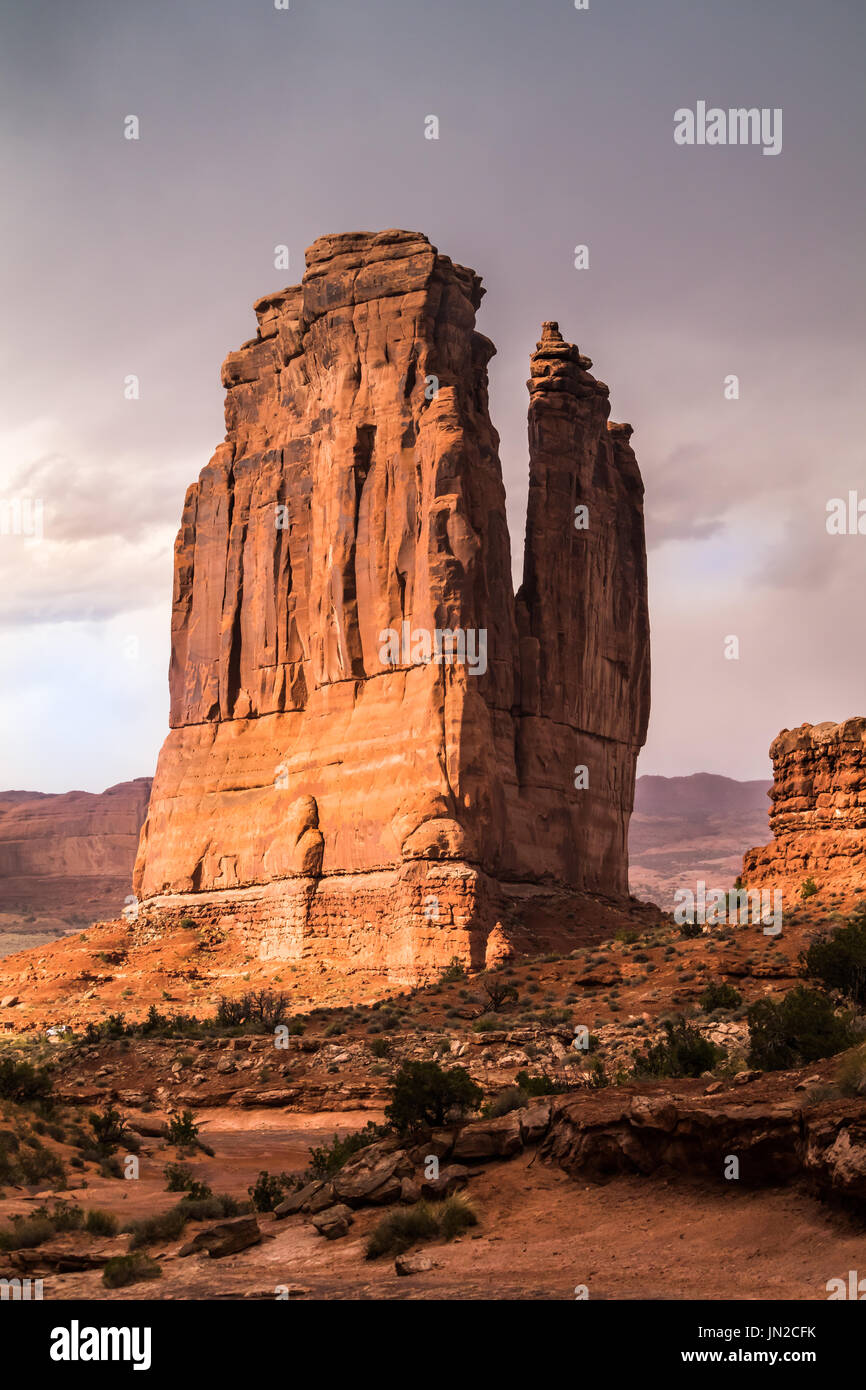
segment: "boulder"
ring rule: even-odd
[[[339,1204],[312,1216],[312,1223],[317,1231],[327,1239],[332,1240],[345,1236],[354,1220],[351,1209],[347,1205]]]
[[[199,1232],[179,1250],[179,1255],[185,1257],[204,1250],[212,1258],[221,1258],[241,1251],[261,1242],[261,1234],[256,1216],[248,1215],[218,1223]]]

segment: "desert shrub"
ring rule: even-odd
[[[92,1208],[86,1214],[84,1222],[85,1230],[92,1235],[109,1237],[115,1235],[119,1228],[119,1221],[115,1215],[102,1209]]]
[[[330,1144],[310,1148],[310,1161],[305,1175],[308,1181],[329,1179],[335,1175],[351,1157],[363,1149],[387,1136],[390,1132],[388,1125],[378,1125],[371,1121],[363,1129],[349,1134],[341,1138],[334,1134]]]
[[[238,1215],[250,1209],[250,1203],[240,1203],[229,1194],[214,1194],[203,1185],[197,1184],[205,1195],[198,1195],[194,1192],[186,1193],[177,1206],[187,1221],[224,1219]]]
[[[866,1048],[861,1048],[842,1059],[837,1069],[836,1078],[838,1086],[843,1095],[853,1097],[866,1095]]]
[[[189,1215],[180,1203],[165,1212],[149,1216],[129,1223],[123,1230],[131,1235],[130,1247],[132,1251],[147,1245],[179,1238],[183,1232]]]
[[[188,1165],[182,1162],[176,1162],[164,1165],[163,1174],[166,1184],[166,1190],[170,1192],[186,1192],[192,1189],[196,1181],[192,1170]]]
[[[26,1061],[18,1061],[8,1054],[0,1057],[0,1098],[27,1105],[38,1104],[48,1107],[52,1101],[52,1085],[50,1073],[47,1068],[37,1067]]]
[[[750,1042],[749,1065],[767,1070],[779,1070],[808,1063],[840,1052],[851,1046],[854,1040],[849,1024],[836,1015],[832,1000],[819,991],[799,985],[777,1003],[767,999],[759,1000],[747,1009]]]
[[[287,1191],[293,1185],[292,1180],[287,1174],[283,1173],[278,1176],[261,1169],[255,1184],[247,1188],[255,1212],[270,1212],[284,1200]]]
[[[679,927],[681,937],[688,940],[692,939],[696,939],[702,935],[703,931],[702,924],[696,921],[684,921]]]
[[[478,1217],[473,1207],[468,1199],[460,1194],[454,1194],[444,1200],[437,1214],[440,1234],[444,1239],[450,1241],[467,1229],[478,1224]]]
[[[434,1239],[439,1235],[439,1223],[433,1206],[427,1202],[421,1201],[405,1209],[397,1209],[381,1219],[369,1235],[365,1248],[365,1257],[370,1260],[389,1254],[400,1254],[418,1241]]]
[[[699,998],[700,1007],[706,1012],[710,1013],[718,1009],[732,1009],[738,1006],[742,1001],[742,996],[736,988],[726,983],[710,983]]]
[[[421,1128],[445,1124],[446,1115],[453,1110],[462,1115],[471,1110],[477,1110],[483,1099],[483,1092],[464,1068],[456,1067],[446,1071],[433,1061],[414,1061],[406,1063],[401,1067],[394,1080],[391,1100],[385,1111],[386,1121],[401,1134],[417,1132]]]
[[[823,936],[813,941],[801,959],[807,977],[819,980],[827,988],[837,990],[858,1004],[866,1004],[866,908],[860,907],[849,919],[846,925],[836,928],[827,936]]]
[[[545,1075],[531,1075],[524,1070],[517,1073],[517,1083],[523,1093],[528,1097],[532,1098],[556,1094],[561,1091],[562,1087]]]
[[[16,1166],[20,1175],[19,1181],[27,1185],[48,1182],[62,1188],[66,1181],[66,1171],[63,1162],[58,1155],[41,1146],[37,1150],[22,1146],[16,1157]]]
[[[502,1026],[500,1021],[496,1019],[493,1015],[486,1014],[481,1016],[474,1021],[473,1026],[474,1031],[481,1032],[488,1032],[497,1030]]]
[[[487,1117],[494,1118],[510,1113],[515,1110],[526,1106],[529,1098],[525,1092],[517,1086],[512,1086],[505,1089],[484,1106],[482,1113]]]
[[[615,940],[626,945],[631,945],[637,943],[640,938],[640,932],[632,928],[620,928],[615,933]]]
[[[819,890],[812,876],[808,876],[803,882],[800,889],[800,897],[805,900],[817,894]]]
[[[95,1136],[95,1146],[100,1155],[106,1157],[114,1153],[119,1145],[128,1141],[129,1136],[124,1116],[109,1102],[102,1112],[90,1112],[88,1119]]]
[[[370,1049],[373,1055],[378,1058],[386,1058],[390,1056],[391,1052],[391,1043],[389,1039],[382,1037],[375,1037],[370,1043]]]
[[[514,985],[492,973],[486,973],[480,977],[479,982],[483,992],[483,1005],[485,1010],[489,1007],[494,1013],[498,1012],[509,1002],[518,1002],[518,993]]]
[[[419,1202],[408,1208],[393,1211],[379,1221],[368,1237],[365,1249],[366,1258],[372,1260],[388,1254],[398,1255],[416,1243],[441,1237],[450,1241],[466,1229],[478,1223],[478,1217],[470,1202],[462,1195],[453,1195],[439,1203]]]
[[[142,1252],[137,1252],[132,1254],[116,1256],[109,1259],[103,1269],[102,1282],[105,1287],[114,1289],[127,1286],[138,1282],[162,1278],[162,1270],[158,1262]]]
[[[194,1147],[198,1141],[199,1127],[195,1122],[193,1110],[186,1109],[180,1113],[172,1116],[167,1127],[166,1135],[168,1143],[179,1148],[185,1148]]]
[[[635,1074],[639,1076],[669,1077],[696,1076],[712,1069],[720,1055],[720,1050],[681,1017],[676,1021],[664,1020],[663,1027],[665,1036],[654,1044],[647,1046],[643,1052],[635,1051],[633,1057]]]
[[[458,982],[466,979],[467,975],[466,969],[457,957],[452,957],[449,965],[445,967],[441,973],[439,982],[445,985]]]
[[[76,1204],[65,1201],[58,1201],[49,1209],[43,1206],[36,1209],[32,1215],[39,1217],[45,1217],[51,1221],[56,1232],[63,1233],[81,1229],[85,1223],[85,1215],[82,1209]]]
[[[218,1001],[215,1023],[218,1028],[247,1028],[251,1031],[264,1033],[273,1032],[276,1027],[286,1021],[289,1004],[287,995],[264,989],[245,993],[240,999],[232,1000],[222,997]]]
[[[13,1219],[9,1227],[0,1230],[0,1251],[12,1251],[37,1247],[54,1236],[56,1229],[52,1220],[47,1216],[34,1214],[28,1217]]]

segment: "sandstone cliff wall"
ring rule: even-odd
[[[607,387],[589,375],[590,362],[547,323],[530,368],[530,489],[523,584],[515,602],[498,441],[487,406],[487,364],[495,349],[473,326],[483,291],[476,273],[451,262],[419,234],[396,232],[323,237],[309,249],[304,283],[257,301],[258,334],[224,362],[227,437],[187,494],[175,554],[169,735],[161,753],[135,873],[145,931],[179,913],[206,915],[245,935],[261,955],[312,956],[410,981],[458,956],[483,961],[491,930],[541,892],[627,892],[627,832],[636,760],[648,717],[649,647],[641,482],[626,426],[610,425]],[[461,630],[477,660],[430,661],[421,636]],[[574,527],[576,505],[590,509],[587,528]],[[588,787],[575,788],[577,766],[587,767]],[[397,651],[382,639],[398,633]]]

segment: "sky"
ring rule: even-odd
[[[862,610],[866,536],[827,534],[827,501],[866,491],[861,422],[864,370],[864,10],[858,0],[657,0],[590,0],[586,11],[566,0],[294,0],[282,11],[269,0],[87,0],[31,6],[0,0],[0,493],[10,533],[0,537],[0,787],[92,791],[152,771],[167,727],[172,548],[185,492],[224,435],[220,362],[255,332],[253,300],[302,277],[304,248],[323,233],[400,227],[424,232],[442,252],[479,272],[487,289],[477,326],[499,349],[491,364],[491,414],[499,432],[514,555],[521,556],[527,483],[526,376],[542,320],[555,319],[611,388],[612,418],[629,421],[646,488],[653,678],[651,726],[638,773],[768,776],[768,746],[779,729],[866,713]],[[782,151],[767,157],[759,145],[677,145],[675,111],[706,106],[782,109]],[[273,268],[276,245],[289,247],[290,271]],[[123,138],[126,116],[139,118],[139,140]],[[588,246],[589,268],[575,269],[575,246]],[[439,140],[425,139],[428,115],[439,117]],[[139,377],[139,399],[124,398],[128,376]]]

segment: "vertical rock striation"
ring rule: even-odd
[[[145,925],[199,913],[247,935],[261,956],[307,957],[412,983],[456,957],[479,964],[495,926],[497,939],[546,894],[626,893],[627,825],[648,712],[649,645],[641,482],[626,426],[609,424],[608,389],[589,375],[589,363],[547,323],[530,369],[530,491],[523,584],[515,601],[498,440],[487,410],[487,364],[495,349],[473,326],[483,291],[475,273],[450,261],[419,234],[391,231],[322,237],[308,251],[304,283],[257,301],[258,335],[225,360],[227,438],[187,494],[175,554],[169,735],[161,753],[135,874]],[[588,526],[575,527],[576,506],[588,508]]]

